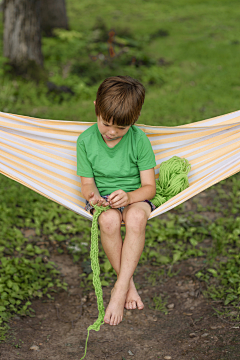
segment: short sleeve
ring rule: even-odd
[[[87,157],[87,154],[84,142],[82,141],[77,141],[77,175],[85,177],[94,177],[92,167],[90,162]]]
[[[154,154],[150,141],[146,135],[147,134],[143,133],[138,142],[138,165],[139,171],[147,170],[152,168],[156,166],[155,154]]]

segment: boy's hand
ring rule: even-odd
[[[115,191],[111,194],[109,195],[108,200],[109,205],[113,208],[125,207],[126,206],[130,204],[130,198],[129,193],[127,193],[124,191],[120,189]]]
[[[106,200],[100,196],[99,195],[95,195],[93,191],[92,193],[89,194],[89,200],[88,200],[91,205],[95,205],[97,204],[99,206],[105,206],[109,205],[109,202],[106,202]]]

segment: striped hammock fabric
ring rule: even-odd
[[[0,173],[14,180],[92,221],[93,216],[84,210],[85,200],[81,192],[81,179],[76,173],[77,168],[76,151],[76,143],[78,136],[96,122],[63,121],[34,118],[0,112]],[[220,181],[240,171],[240,110],[231,113],[201,121],[175,127],[152,126],[140,124],[135,124],[149,137],[156,159],[155,176],[157,180],[161,162],[165,161],[176,155],[187,159],[191,165],[191,170],[189,174],[189,187],[150,213],[149,219],[153,218],[166,212]]]

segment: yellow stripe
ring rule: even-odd
[[[202,172],[212,168],[212,167],[222,163],[222,162],[227,160],[229,158],[239,153],[239,146],[236,151],[235,150],[232,154],[228,154],[221,159],[222,160],[214,158],[214,164],[212,164],[206,167],[203,168],[205,169],[198,171],[200,172],[195,172],[193,175],[189,176],[189,179],[196,176]],[[209,162],[210,161],[212,161],[212,159],[207,159],[207,160],[198,164],[198,166],[192,166],[191,168],[192,171],[197,169],[203,166]],[[221,155],[218,156],[221,157]],[[200,179],[199,177],[198,181]],[[191,164],[192,165],[192,161]]]
[[[21,159],[22,162],[32,166],[36,168],[36,169],[40,168],[43,171],[49,172],[49,174],[55,174],[55,177],[56,173],[46,169],[42,169],[40,165],[36,165],[40,161],[46,165],[50,166],[72,175],[76,175],[76,172],[72,169],[67,169],[69,168],[62,166],[64,165],[59,165],[54,162],[40,158],[34,155],[28,153],[22,152],[24,151],[17,149],[19,150],[14,149],[15,153],[19,155],[22,154],[29,157],[30,158],[35,161],[35,164],[32,164],[25,161],[27,160]],[[6,151],[0,149],[1,153],[3,154],[7,154],[7,156],[11,156],[14,160],[14,158],[19,161],[19,160],[18,156],[13,156],[15,155],[10,154]],[[76,166],[76,161],[72,161],[68,160],[65,162],[69,164],[69,165]],[[57,176],[58,176],[66,181],[72,181],[72,180],[59,174]],[[63,163],[64,164],[66,159],[64,159],[58,158],[54,156],[55,159]],[[10,146],[4,144],[6,150],[7,149],[13,150]],[[39,151],[40,155],[41,154],[45,153],[39,150]],[[73,182],[74,186],[77,183]]]
[[[77,125],[87,125],[88,127],[89,123],[91,125],[95,124],[95,122],[83,122],[63,120],[55,120],[38,118],[21,115],[14,114],[4,113],[4,117],[17,121],[25,122],[21,119],[27,119],[32,121],[36,121],[44,125],[49,125],[49,123],[52,123],[57,126],[65,124],[69,125],[68,124],[76,126]],[[15,117],[19,118],[19,120],[14,118]],[[2,116],[0,112],[0,117]],[[1,122],[1,118],[0,120]],[[38,125],[37,123],[36,125]],[[11,116],[12,115],[14,116]]]
[[[192,152],[187,154],[186,156],[192,156],[197,154],[200,152],[214,149],[214,148],[224,144],[235,139],[235,138],[239,139],[239,134],[236,134],[236,130],[233,135],[229,136],[226,137],[226,134],[222,134],[217,136],[213,138],[208,139],[204,141],[204,140],[197,144],[188,145],[179,149],[171,149],[165,153],[163,154],[157,155],[155,156],[156,160],[157,160],[178,154],[180,152],[190,152],[188,151],[194,149],[197,147],[201,146],[201,149],[198,149]],[[199,160],[203,157],[199,156]],[[202,146],[206,145],[205,147]],[[240,144],[240,139],[239,142]]]
[[[36,120],[36,126],[44,126],[49,125],[58,127],[59,126],[66,125],[78,126],[82,126],[80,127],[86,126],[88,127],[93,125],[97,123],[95,122],[84,122],[76,121],[64,120],[58,120],[44,119],[38,118],[24,117],[32,120]],[[17,116],[19,115],[14,115]]]
[[[199,161],[203,160],[207,160],[211,161],[218,158],[222,156],[226,153],[226,149],[229,152],[236,150],[234,149],[239,149],[239,145],[238,143],[234,143],[229,145],[224,149],[222,148],[220,149],[214,150],[210,153],[205,154],[205,155],[198,158]],[[191,164],[191,161],[190,162]]]
[[[52,161],[57,160],[60,162],[63,162],[70,165],[74,166],[77,164],[76,160],[63,159],[61,156],[57,156],[53,154],[51,154],[51,162],[43,159],[41,159],[41,161],[47,164],[52,164]],[[25,144],[24,145],[15,141],[12,141],[11,139],[11,144],[15,144],[16,146],[20,146],[31,151],[37,152],[42,155],[48,157],[49,157],[49,153],[46,151],[41,150],[35,147],[34,146],[34,142],[31,144],[33,145],[32,147]],[[17,153],[22,154],[26,156],[30,157],[37,160],[38,162],[39,158],[39,157],[36,156],[24,151],[20,149],[14,149]],[[15,147],[12,146],[9,146],[8,144],[4,144],[4,147],[11,150]],[[0,139],[7,140],[3,138],[1,136]],[[75,157],[72,155],[68,155],[73,157]]]
[[[44,175],[40,177],[40,174],[36,174],[36,172],[30,170],[24,166],[22,166],[22,170],[28,171],[30,174],[35,175],[41,178],[45,181],[52,182],[53,186],[50,186],[45,183],[38,180],[30,176],[20,172],[19,170],[13,169],[16,173],[23,176],[27,179],[33,182],[51,192],[70,201],[79,205],[83,204],[83,202],[77,199],[72,196],[68,195],[63,191],[58,190],[54,187],[55,182],[58,186],[62,186],[64,191],[64,189],[69,190],[74,195],[79,196],[83,198],[83,196],[80,190],[76,190],[64,184],[58,182],[50,178],[45,177]],[[11,165],[15,165],[13,161],[9,161],[9,168],[10,166]]]
[[[68,130],[66,135],[66,130],[64,129],[59,129],[57,130],[49,128],[39,128],[33,127],[29,125],[20,125],[20,123],[17,127],[17,130],[25,130],[37,133],[37,134],[32,133],[34,134],[31,135],[38,135],[38,132],[40,136],[43,134],[50,134],[70,136],[76,137],[76,133],[80,135],[81,131],[80,133],[79,130],[71,131]],[[9,129],[12,128],[15,130],[16,128],[16,124],[8,123],[1,122],[1,125],[4,126]],[[61,139],[59,140],[64,141],[75,142],[75,140],[67,140]]]
[[[16,139],[16,144],[20,144],[18,145],[23,146],[25,147],[26,142],[31,143],[30,146],[31,144],[35,150],[34,144],[35,145],[36,144],[45,148],[53,148],[57,151],[61,151],[64,152],[63,150],[65,149],[73,151],[74,151],[75,154],[76,148],[76,141],[72,142],[74,146],[70,146],[66,144],[60,144],[54,143],[55,139],[57,141],[65,141],[67,140],[49,138],[49,142],[41,140],[38,139],[38,140],[30,138],[30,137],[26,139],[26,136],[19,135],[13,134],[9,134]],[[0,138],[6,140],[5,136],[3,135],[6,135],[6,132],[0,130],[0,134],[1,134]],[[24,145],[23,145],[18,141],[20,140],[25,143]],[[71,156],[76,157],[76,155],[69,155]],[[38,136],[37,133],[36,136]],[[8,138],[7,141],[9,141]],[[28,135],[30,134],[25,134]]]
[[[15,177],[9,174],[4,172],[5,171],[1,171],[2,174],[7,177],[18,182],[34,191],[55,202],[56,202],[62,206],[64,205],[53,198],[48,196],[48,195],[33,187],[27,183],[18,178]],[[80,209],[86,213],[88,212],[85,210],[84,209],[85,203],[84,203],[80,201],[79,200],[79,204],[82,209]],[[71,208],[68,209],[72,210]],[[41,183],[40,185],[42,186]]]
[[[232,115],[238,111],[235,111],[224,115],[220,115],[216,117],[210,118],[195,122],[188,124],[181,125],[178,127],[183,127],[181,128],[195,126],[196,124],[196,123],[201,126],[201,125],[206,123],[212,120],[215,120],[226,117],[230,115]],[[229,120],[225,120],[224,122],[220,122],[220,124],[222,124],[235,123],[240,122],[240,115]],[[213,126],[215,125],[210,125]]]
[[[18,157],[12,155],[7,153],[7,155],[6,156],[5,152],[0,149],[0,153],[3,157],[5,156],[4,160],[8,164],[7,166],[17,167],[21,166],[21,169],[41,179],[42,179],[42,186],[45,186],[45,182],[51,182],[55,184],[60,187],[60,188],[64,186],[64,189],[74,193],[75,195],[79,195],[79,191],[78,191],[71,187],[71,184],[75,185],[80,187],[81,183],[80,181],[78,182],[49,170],[45,169],[39,169],[39,166],[34,165],[36,164],[31,164],[31,169],[29,166],[30,164],[26,161],[22,159],[21,158],[21,162]],[[58,181],[60,178],[64,181],[69,183],[69,186]],[[22,175],[27,177],[28,179],[28,175],[22,174]],[[36,181],[33,178],[32,181]],[[40,172],[42,170],[43,174]],[[8,159],[11,158],[12,160]]]

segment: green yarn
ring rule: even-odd
[[[104,323],[103,318],[104,320],[105,311],[103,303],[103,296],[101,284],[99,274],[100,276],[100,270],[98,256],[99,251],[98,248],[98,224],[97,220],[99,216],[102,212],[107,210],[111,208],[110,206],[105,206],[107,207],[102,206],[92,205],[96,210],[93,216],[92,226],[91,231],[91,251],[90,249],[91,266],[93,273],[93,284],[95,289],[95,293],[97,298],[98,310],[99,313],[98,318],[94,323],[88,327],[88,333],[85,346],[85,351],[84,355],[81,360],[86,356],[87,349],[87,345],[89,334],[90,330],[100,331],[100,326]]]
[[[188,177],[187,175],[191,168],[191,166],[188,160],[180,157],[174,156],[168,160],[161,163],[159,171],[159,180],[156,180],[156,194],[154,198],[150,200],[156,207],[158,207],[187,188],[189,187]]]
[[[175,156],[161,163],[159,171],[159,180],[156,180],[156,196],[150,201],[157,207],[158,207],[179,193],[189,187],[188,176],[191,166],[187,159],[186,159]],[[87,344],[89,336],[89,331],[92,330],[99,331],[102,324],[104,324],[103,318],[104,320],[105,311],[103,303],[103,294],[99,274],[100,276],[100,270],[98,256],[98,224],[97,220],[100,214],[104,211],[106,211],[112,207],[108,205],[107,207],[102,206],[92,205],[96,211],[93,216],[91,232],[91,251],[90,249],[91,266],[93,273],[93,283],[97,299],[98,309],[99,314],[97,319],[93,324],[88,327],[88,333],[85,346],[85,352],[81,360],[86,356],[87,348]]]

